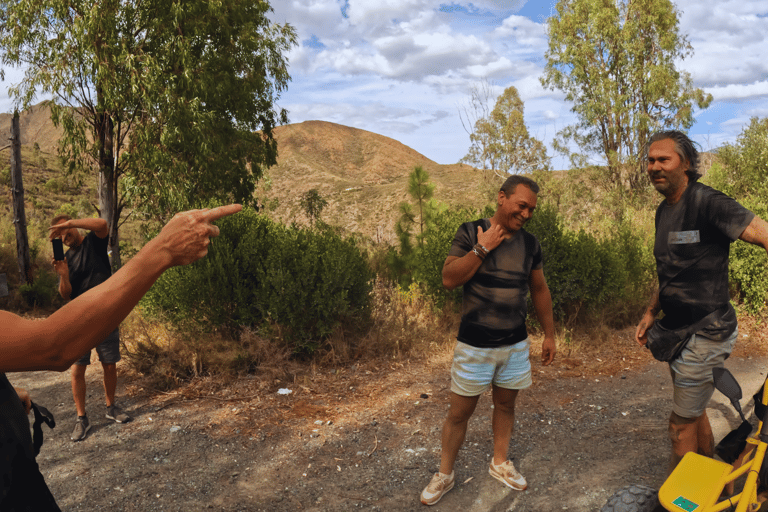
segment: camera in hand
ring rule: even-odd
[[[60,261],[64,260],[64,254],[62,241],[59,237],[52,240],[53,252],[55,260]]]

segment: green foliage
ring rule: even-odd
[[[694,123],[693,107],[706,108],[713,97],[693,87],[690,74],[676,70],[675,63],[691,54],[692,49],[685,36],[679,33],[678,13],[670,0],[558,0],[557,15],[548,19],[549,47],[545,55],[547,62],[541,82],[544,86],[565,92],[567,101],[573,102],[573,110],[579,122],[560,131],[557,148],[569,155],[571,145],[577,146],[584,154],[572,154],[572,166],[584,168],[588,154],[600,156],[608,166],[601,168],[606,174],[605,180],[610,187],[633,190],[646,185],[641,164],[643,149],[651,132],[669,127],[688,128]]]
[[[530,136],[524,121],[524,105],[515,87],[509,86],[498,98],[492,111],[483,116],[485,108],[482,89],[475,89],[470,104],[475,113],[465,112],[469,122],[471,116],[477,118],[469,131],[471,144],[469,151],[461,162],[492,171],[495,175],[505,179],[509,174],[530,173],[536,170],[550,169],[550,162],[542,142]],[[494,192],[498,192],[498,186],[494,186]]]
[[[600,317],[608,323],[620,326],[632,321],[637,309],[647,302],[648,288],[653,280],[655,270],[651,248],[633,231],[630,223],[617,224],[612,234],[602,239],[584,231],[573,231],[564,226],[558,210],[550,203],[540,203],[525,229],[536,236],[542,247],[544,258],[544,273],[552,296],[554,316],[569,325],[580,319]]]
[[[251,208],[218,222],[222,233],[212,243],[208,256],[191,266],[175,268],[165,272],[141,302],[151,312],[162,312],[171,320],[196,322],[203,328],[214,326],[236,332],[243,326],[265,329],[291,343],[296,352],[311,352],[336,328],[343,325],[359,325],[367,320],[372,280],[372,274],[362,253],[353,240],[343,238],[331,229],[303,229],[283,226],[255,213]]]
[[[395,233],[399,241],[399,252],[393,249],[389,251],[387,258],[389,266],[395,279],[403,288],[407,288],[413,281],[414,267],[419,259],[421,251],[424,247],[424,240],[432,228],[434,216],[445,208],[433,199],[435,185],[429,182],[429,175],[419,164],[409,176],[408,192],[414,203],[401,202],[399,208],[401,215],[395,226]],[[414,236],[413,230],[417,226],[418,232],[415,236],[417,243],[415,247],[412,240]]]
[[[70,203],[62,203],[51,218],[55,217],[57,215],[63,214],[68,216],[71,218],[76,219],[81,217],[79,209],[75,206]]]
[[[0,185],[6,186],[10,187],[11,183],[11,179],[10,170],[7,166],[2,166],[0,169]]]
[[[297,43],[294,28],[270,22],[270,2],[151,0],[143,2],[102,1],[93,3],[56,0],[0,1],[0,44],[3,66],[22,66],[27,69],[22,82],[10,88],[10,94],[26,108],[37,94],[52,95],[52,120],[64,130],[60,153],[70,172],[95,170],[100,173],[102,189],[100,209],[115,235],[126,201],[132,201],[161,219],[211,199],[251,203],[256,183],[265,168],[276,163],[276,143],[271,134],[276,124],[287,121],[287,113],[273,106],[290,79],[284,54]],[[110,237],[114,258],[120,259],[115,237]]]
[[[735,198],[742,198],[751,197],[768,201],[768,118],[761,119],[753,117],[748,125],[739,136],[735,144],[727,144],[717,152],[718,161],[707,174],[706,181],[715,188]]]
[[[710,169],[705,178],[706,182],[715,188],[733,197],[761,218],[768,219],[768,118],[752,118],[749,124],[740,135],[735,144],[728,144],[718,152],[718,162]],[[729,266],[729,277],[732,285],[748,312],[757,313],[765,308],[768,295],[768,260],[765,249],[738,241],[731,246]]]
[[[419,249],[418,256],[415,260],[414,280],[424,286],[426,291],[435,301],[438,307],[442,306],[446,301],[457,303],[461,301],[462,291],[460,287],[450,292],[444,288],[442,281],[442,268],[458,228],[462,223],[474,220],[479,216],[478,211],[468,208],[444,209],[433,216],[431,228],[426,233],[423,246]]]
[[[55,194],[60,192],[62,188],[60,181],[56,178],[51,178],[45,183],[44,187],[47,192]]]
[[[55,273],[48,271],[40,271],[35,278],[32,284],[24,284],[19,287],[19,294],[27,306],[33,308],[46,308],[51,306],[56,295],[58,283],[58,278]],[[37,260],[37,254],[34,255],[33,260]]]
[[[317,189],[313,188],[301,196],[300,204],[306,215],[310,219],[310,223],[313,224],[320,219],[320,216],[323,210],[328,204],[327,200],[322,197]]]

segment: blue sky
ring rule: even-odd
[[[371,131],[396,139],[441,164],[455,163],[465,155],[470,141],[460,121],[459,106],[467,103],[471,87],[484,79],[493,83],[496,96],[511,84],[517,87],[525,104],[525,120],[531,134],[549,145],[556,132],[575,121],[562,92],[545,89],[540,83],[547,43],[545,19],[554,12],[554,0],[483,0],[443,3],[426,0],[282,0],[273,2],[275,21],[290,23],[297,29],[301,43],[289,56],[293,81],[279,103],[289,111],[290,121],[324,120]],[[707,150],[735,140],[752,116],[768,117],[768,3],[764,0],[677,0],[681,31],[693,45],[693,55],[678,63],[678,68],[691,73],[694,84],[715,96],[710,108],[696,113],[697,122],[688,133]],[[564,159],[555,157],[555,168],[565,168]]]
[[[540,83],[547,43],[545,19],[554,12],[555,0],[483,0],[442,3],[429,0],[273,0],[273,20],[295,26],[301,43],[288,55],[292,81],[278,104],[288,110],[291,122],[324,120],[371,131],[396,139],[441,164],[457,163],[466,153],[470,142],[459,118],[459,106],[467,104],[471,87],[483,79],[492,82],[496,96],[511,84],[517,87],[525,105],[525,120],[531,134],[548,144],[555,168],[565,168],[565,161],[551,152],[551,140],[560,129],[576,121],[562,93],[543,88]],[[695,85],[714,95],[710,108],[696,113],[697,122],[689,133],[706,150],[735,141],[752,116],[768,117],[768,0],[677,0],[681,30],[692,44],[694,54],[677,64],[679,68],[690,73]],[[0,112],[12,111],[6,88],[20,80],[21,71],[6,68],[6,80],[0,87]]]

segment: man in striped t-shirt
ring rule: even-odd
[[[535,209],[539,187],[532,179],[513,175],[505,181],[498,194],[498,207],[493,217],[463,224],[458,230],[443,268],[443,285],[450,290],[463,285],[462,318],[453,359],[450,407],[443,429],[441,462],[439,471],[422,493],[421,502],[433,506],[454,484],[453,464],[465,437],[468,422],[482,393],[492,386],[494,408],[493,417],[494,453],[489,472],[495,478],[515,490],[526,490],[527,482],[508,458],[508,450],[514,423],[514,407],[518,391],[531,386],[530,344],[525,325],[529,289],[537,316],[545,331],[542,349],[542,363],[549,366],[556,353],[551,296],[544,277],[541,246],[534,236],[522,229]]]

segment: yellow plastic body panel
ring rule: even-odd
[[[658,496],[661,505],[669,511],[700,512],[716,503],[721,494],[729,475],[733,469],[732,465],[703,456],[693,452],[688,452],[684,457],[660,489]]]

